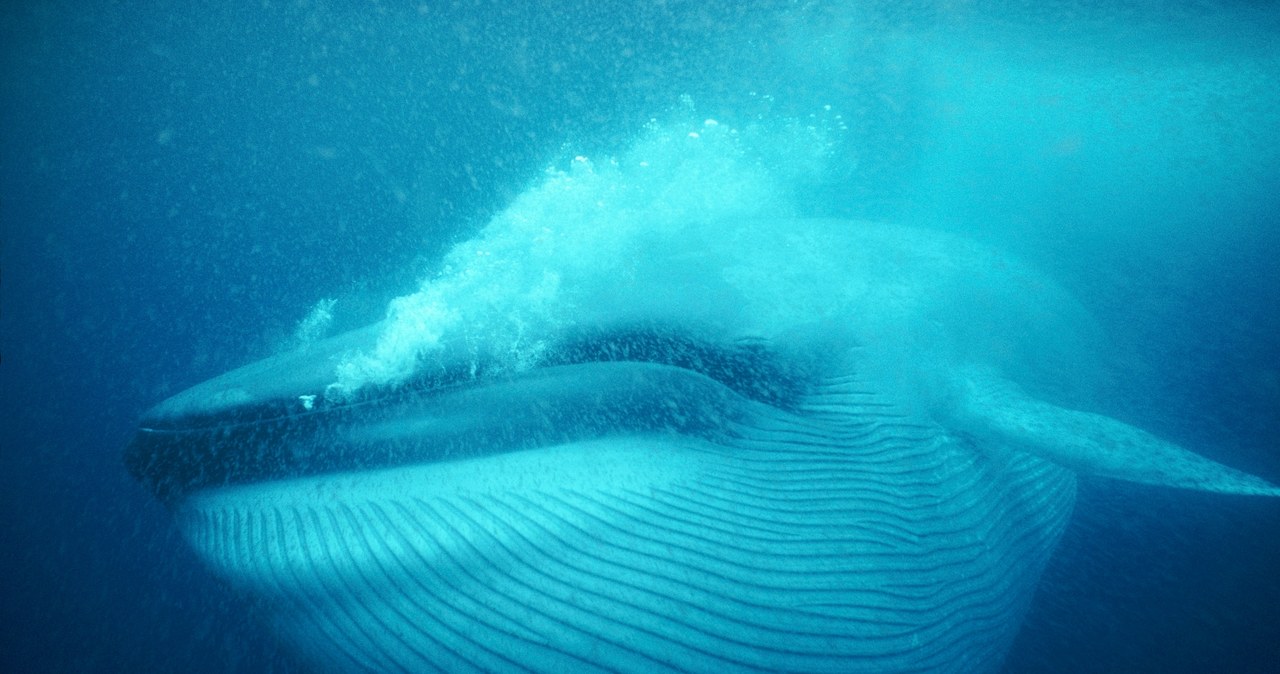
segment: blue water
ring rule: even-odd
[[[639,9],[583,1],[547,9],[485,1],[461,7],[364,3],[223,5],[196,11],[152,1],[103,6],[72,2],[8,3],[0,13],[3,84],[0,105],[0,671],[302,671],[253,620],[253,607],[226,591],[183,545],[163,508],[125,473],[119,456],[141,411],[182,388],[278,348],[320,299],[337,297],[335,330],[379,318],[389,298],[410,289],[452,243],[468,237],[567,152],[601,155],[624,150],[645,123],[692,102],[700,115],[720,119],[841,118],[829,172],[804,187],[814,215],[873,217],[950,229],[1006,248],[1042,267],[1078,295],[1108,331],[1115,384],[1099,394],[1112,413],[1225,462],[1280,481],[1280,127],[1273,116],[1280,103],[1280,12],[1226,3],[811,3],[671,3]],[[1280,505],[1270,500],[1203,495],[1085,479],[1075,516],[1007,663],[1007,671],[1273,671],[1280,662]]]

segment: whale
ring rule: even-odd
[[[1046,275],[1000,249],[936,229],[871,221],[709,213],[601,231],[538,218],[504,218],[454,249],[420,292],[398,299],[379,322],[246,365],[181,392],[146,413],[123,457],[132,474],[166,505],[187,542],[214,574],[257,602],[278,636],[319,671],[756,672],[998,672],[1075,505],[1076,479],[1083,475],[1182,489],[1274,498],[1280,488],[1111,415],[1097,393],[1109,374],[1098,361],[1107,337],[1082,304]]]

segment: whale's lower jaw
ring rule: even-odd
[[[997,671],[1074,504],[1074,476],[1030,454],[986,458],[925,425],[913,424],[872,404],[850,383],[833,382],[795,413],[758,415],[722,443],[660,435],[608,438],[467,460],[205,490],[190,494],[176,509],[184,533],[215,571],[264,603],[282,634],[319,668],[340,671]]]

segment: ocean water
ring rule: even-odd
[[[227,590],[186,548],[163,507],[127,474],[119,457],[140,414],[157,401],[233,366],[386,315],[432,306],[421,281],[437,277],[487,224],[514,230],[538,213],[574,218],[578,256],[700,213],[856,217],[935,227],[998,246],[1040,267],[1074,293],[1105,330],[1109,384],[1096,398],[1108,412],[1230,464],[1280,482],[1280,128],[1273,113],[1280,105],[1280,12],[1239,3],[869,2],[553,3],[272,3],[192,9],[161,3],[9,3],[0,13],[3,71],[0,164],[0,668],[6,671],[306,671],[262,626],[255,605]],[[1006,663],[1006,672],[1274,671],[1280,662],[1280,501],[1190,493],[1084,478],[1074,516]],[[396,349],[347,366],[348,385],[395,376]],[[584,214],[605,199],[611,214],[652,214],[590,223]],[[558,320],[512,310],[523,322]]]

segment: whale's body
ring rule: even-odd
[[[428,293],[377,325],[241,368],[175,396],[148,413],[126,457],[133,472],[170,506],[187,539],[216,573],[265,604],[281,634],[318,667],[341,671],[997,671],[1073,508],[1076,472],[1218,492],[1276,495],[1277,489],[1090,409],[1099,337],[1085,311],[1052,281],[999,252],[948,234],[860,221],[778,220],[690,224],[686,229],[637,235],[615,246],[569,243],[545,231],[505,250],[496,234],[462,246]]]

